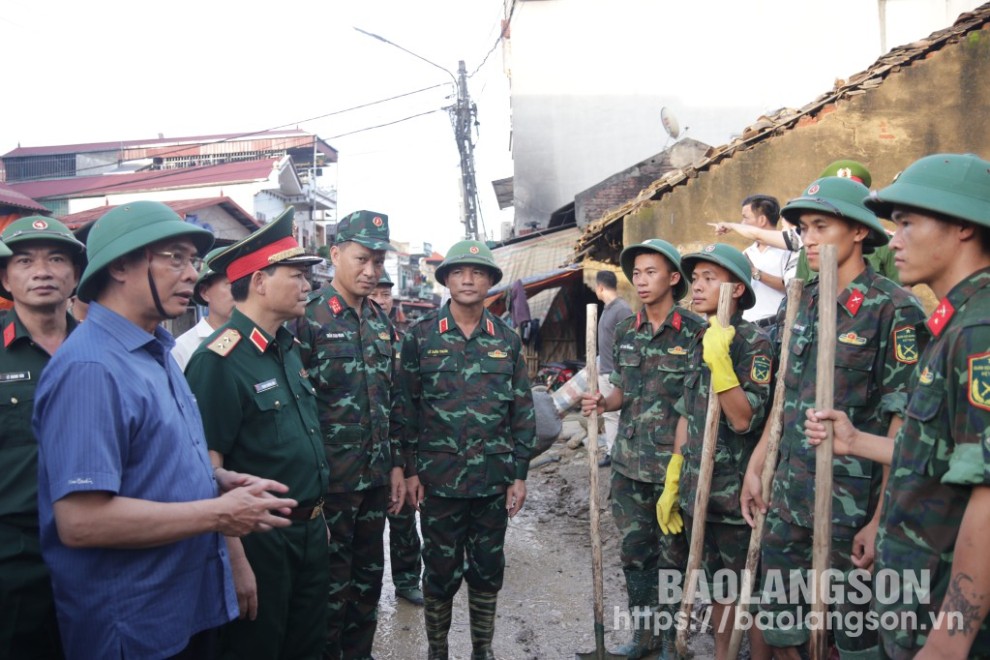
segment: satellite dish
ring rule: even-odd
[[[680,134],[680,128],[679,123],[672,111],[671,111],[665,106],[661,108],[661,121],[665,131],[672,139],[676,140]]]

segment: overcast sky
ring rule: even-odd
[[[483,226],[497,237],[500,222],[512,219],[511,210],[499,212],[489,182],[512,175],[508,91],[502,49],[495,48],[503,12],[503,0],[307,0],[283,2],[208,0],[135,1],[5,0],[0,5],[0,29],[7,58],[3,78],[7,98],[0,123],[0,154],[16,147],[213,134],[296,126],[318,134],[339,150],[338,199],[341,216],[360,207],[388,213],[395,239],[432,242],[441,252],[463,235],[458,213],[459,159],[446,107],[452,102],[452,75],[355,31],[354,26],[376,33],[454,73],[463,59],[471,76],[470,92],[479,109],[480,132],[476,153]],[[866,68],[880,53],[874,0],[714,0],[688,3],[652,2],[655,10],[638,25],[611,24],[609,6],[630,5],[634,0],[555,0],[594,10],[590,24],[558,25],[544,33],[547,49],[555,38],[585,39],[588,56],[558,63],[540,79],[518,77],[514,84],[540,85],[552,93],[574,93],[664,89],[685,108],[739,104],[773,109],[807,103],[830,87],[832,80]],[[951,24],[957,14],[981,3],[972,0],[888,0],[888,48]],[[596,70],[596,35],[630,30],[629,45],[646,43],[652,56],[633,59],[623,73]],[[718,145],[731,135],[688,135]],[[516,12],[525,12],[543,3],[517,3]],[[349,108],[399,96],[394,100],[347,112]],[[388,129],[360,130],[395,121]],[[599,89],[587,90],[589,80],[598,82]]]

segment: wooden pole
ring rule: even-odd
[[[816,624],[811,632],[811,646],[810,651],[812,660],[826,660],[828,656],[827,606],[823,597],[827,588],[826,575],[830,564],[833,478],[833,426],[831,421],[825,421],[826,438],[816,450],[815,500],[813,542],[813,572],[815,588],[812,609]],[[815,409],[832,408],[834,404],[834,370],[836,345],[837,299],[837,258],[835,245],[823,245],[820,250],[818,318],[818,343],[816,392]]]
[[[702,452],[700,462],[698,483],[695,495],[694,515],[692,524],[690,545],[685,584],[686,588],[683,595],[681,607],[681,625],[677,628],[676,646],[681,657],[688,657],[687,640],[690,623],[690,619],[701,561],[709,496],[714,464],[714,456],[721,416],[721,409],[718,396],[710,384]],[[720,287],[717,315],[718,322],[724,327],[728,327],[731,321],[730,306],[734,284],[724,282]]]
[[[770,502],[772,480],[776,465],[783,425],[783,412],[785,391],[784,378],[787,368],[792,329],[799,308],[804,282],[795,277],[787,285],[787,301],[784,325],[782,329],[782,340],[773,401],[768,422],[770,424],[765,461],[761,475],[761,489],[763,501]],[[765,515],[757,509],[755,516],[755,526],[752,532],[746,560],[746,566],[742,576],[738,607],[747,608],[752,595],[755,573],[759,561]],[[737,658],[740,650],[743,632],[742,628],[734,626],[731,634],[728,657]]]
[[[596,642],[596,651],[600,653],[604,651],[604,614],[602,552],[600,536],[599,477],[597,450],[598,444],[598,417],[596,407],[588,417],[588,452],[590,483],[589,488],[589,512],[592,558],[592,570],[594,597],[594,623]],[[598,389],[596,355],[597,351],[597,304],[586,305],[586,363],[589,393],[597,395]]]

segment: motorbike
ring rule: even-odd
[[[544,384],[547,388],[548,392],[554,392],[562,386],[581,370],[585,367],[585,362],[578,360],[565,360],[545,363],[538,368],[536,379],[537,383]]]

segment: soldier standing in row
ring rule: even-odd
[[[844,412],[808,411],[808,439],[816,445],[825,434],[820,420],[834,419],[834,448],[837,454],[851,454],[891,465],[877,547],[877,569],[905,573],[927,571],[932,587],[927,602],[907,598],[877,603],[878,614],[897,613],[903,623],[913,614],[918,625],[881,630],[882,654],[891,658],[986,657],[990,652],[990,627],[985,620],[990,604],[990,577],[986,561],[990,535],[990,296],[990,163],[974,155],[935,154],[913,163],[889,186],[873,194],[865,203],[883,217],[890,217],[898,228],[890,244],[904,285],[928,284],[940,301],[926,324],[933,337],[913,370],[905,422],[894,440],[855,429]]]
[[[77,285],[85,248],[63,224],[51,218],[32,216],[13,221],[0,236],[0,274],[0,297],[13,301],[13,308],[2,317],[3,345],[0,356],[0,472],[0,568],[0,656],[12,658],[30,657],[39,660],[53,660],[62,657],[49,572],[41,557],[38,521],[38,445],[31,427],[32,406],[38,379],[50,359],[77,324],[67,312],[68,300]]]
[[[211,460],[215,466],[239,472],[264,473],[289,487],[288,495],[299,503],[288,515],[293,524],[268,534],[226,538],[242,617],[221,629],[220,657],[231,659],[319,658],[324,646],[329,575],[327,556],[327,529],[321,506],[329,475],[319,430],[315,392],[302,366],[294,336],[281,324],[304,314],[309,289],[308,268],[322,259],[305,254],[292,235],[292,207],[272,222],[214,256],[208,266],[230,280],[231,297],[238,303],[229,321],[210,336],[192,356],[185,373],[202,415]]]
[[[820,246],[835,245],[837,255],[837,340],[835,356],[835,404],[849,411],[856,423],[873,433],[893,435],[900,426],[907,397],[907,380],[917,360],[923,311],[914,295],[873,271],[864,260],[863,253],[888,242],[888,236],[874,214],[862,204],[870,190],[849,178],[827,177],[812,182],[801,197],[791,200],[782,211],[789,220],[799,223],[810,266],[818,271]],[[762,598],[761,609],[770,619],[763,636],[778,657],[796,657],[811,635],[801,614],[809,604],[792,600],[791,571],[812,569],[816,452],[806,444],[801,424],[815,401],[819,288],[816,280],[805,286],[792,332],[787,373],[777,375],[784,379],[785,395],[782,435],[761,557],[763,583],[782,585],[783,589]],[[833,503],[831,568],[844,572],[872,566],[879,518],[879,496],[888,472],[875,462],[850,457],[837,457],[833,464]],[[760,478],[765,460],[768,433],[766,429],[749,462],[741,496],[742,514],[752,526],[754,506],[766,512]],[[876,646],[876,630],[859,631],[839,625],[833,628],[837,650],[847,657]],[[836,605],[842,622],[866,615],[869,605],[846,598]],[[781,306],[777,324],[781,326],[785,309]]]
[[[398,513],[388,513],[391,574],[396,596],[416,605],[424,605],[423,595],[420,584],[420,575],[422,570],[421,543],[416,524],[416,510],[406,502]],[[369,298],[375,301],[390,319],[394,303],[392,293],[393,283],[387,273],[383,273]],[[399,353],[401,346],[401,333],[393,323],[393,345],[396,355],[396,368],[398,368]]]
[[[683,533],[663,535],[657,519],[656,504],[662,495],[667,468],[673,453],[678,416],[673,406],[683,393],[685,375],[690,370],[690,357],[697,350],[705,320],[697,315],[676,306],[689,287],[681,269],[681,257],[674,246],[659,238],[626,247],[619,256],[624,274],[635,287],[643,307],[635,316],[626,318],[616,326],[612,382],[616,387],[607,396],[586,394],[582,399],[582,411],[586,416],[597,406],[598,412],[620,410],[619,432],[613,449],[611,490],[613,515],[622,538],[621,555],[633,625],[633,640],[616,652],[638,659],[662,647],[673,658],[675,630],[665,630],[661,638],[655,635],[654,618],[659,611],[659,569],[682,571],[687,561],[687,546]],[[669,616],[676,613],[675,601],[662,603]]]
[[[710,390],[717,392],[722,413],[713,457],[714,463],[706,518],[701,566],[708,576],[709,594],[728,594],[729,585],[714,583],[720,571],[730,571],[739,576],[745,567],[751,531],[742,516],[739,503],[740,486],[750,455],[762,432],[769,402],[772,371],[772,347],[766,334],[753,323],[743,320],[742,312],[755,305],[755,295],[750,281],[748,260],[740,251],[730,245],[716,244],[682,258],[684,271],[691,274],[692,310],[709,318],[709,327],[705,330],[702,349],[691,356],[691,366],[685,377],[683,395],[674,407],[681,416],[677,426],[675,452],[667,468],[664,492],[656,504],[659,522],[664,533],[678,533],[682,523],[689,536],[693,517],[698,516],[695,505]],[[733,605],[715,601],[712,613],[716,659],[722,660],[726,657],[735,620]],[[722,283],[733,283],[733,297],[730,306],[730,326],[722,328],[716,317]],[[757,628],[750,630],[752,657],[770,657]],[[685,512],[683,521],[677,520],[677,508]]]
[[[502,587],[505,561],[504,542],[508,519],[520,511],[525,501],[529,458],[534,443],[535,421],[531,394],[520,337],[484,307],[485,294],[503,277],[488,247],[479,241],[462,241],[451,247],[435,274],[436,280],[450,290],[450,303],[420,319],[407,333],[402,343],[398,413],[405,452],[408,500],[420,510],[423,539],[425,621],[430,660],[446,660],[453,599],[463,578],[467,583],[474,660],[493,659],[492,645],[498,592]]]
[[[392,325],[378,306],[367,299],[381,278],[386,250],[390,250],[388,220],[384,214],[364,210],[351,213],[338,223],[336,240],[329,253],[334,267],[334,278],[307,307],[306,315],[293,326],[301,344],[303,363],[316,390],[326,458],[331,471],[324,508],[331,535],[329,554],[330,567],[329,614],[325,658],[370,659],[377,625],[377,608],[382,586],[384,566],[383,540],[386,512],[400,510],[404,495],[403,461],[399,441],[391,439],[389,430],[393,381]]]

